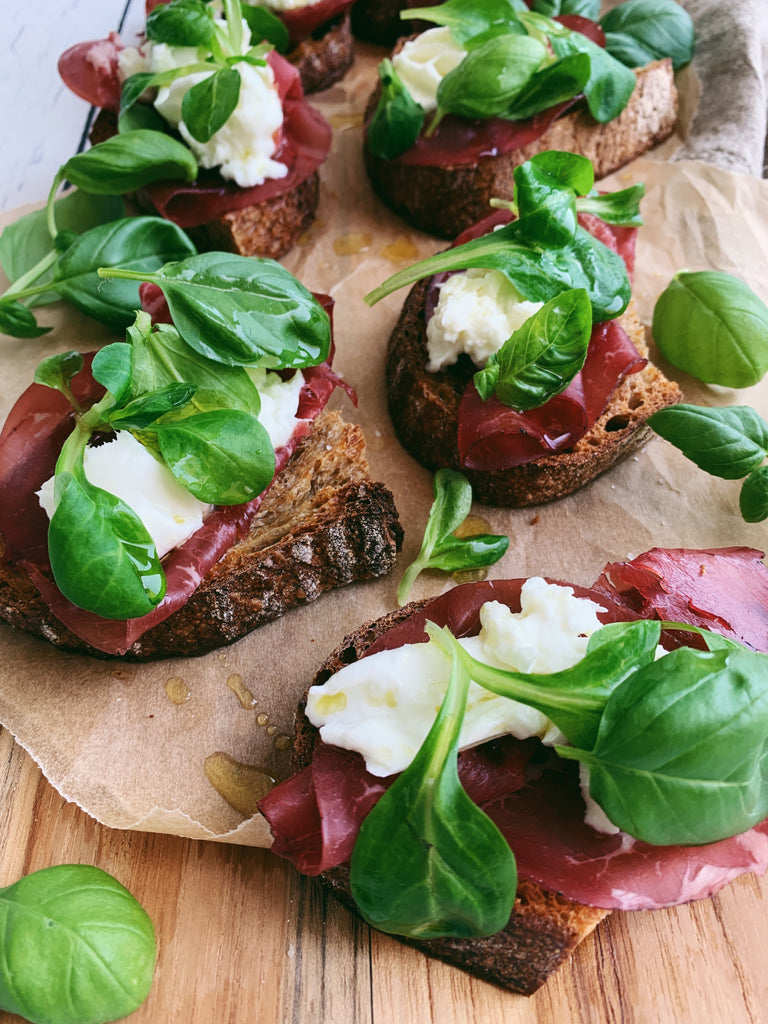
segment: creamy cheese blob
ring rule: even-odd
[[[218,168],[222,176],[244,188],[262,184],[265,180],[284,178],[289,171],[286,165],[273,159],[277,146],[275,137],[283,122],[283,110],[273,72],[269,65],[259,68],[243,62],[234,65],[242,77],[238,104],[226,122],[205,144],[193,138],[182,119],[181,110],[184,97],[191,87],[213,74],[214,69],[185,75],[158,89],[154,105],[163,118],[179,132],[202,168]],[[205,58],[205,52],[192,47],[178,47],[148,41],[139,48],[126,47],[118,56],[120,74],[123,79],[140,71],[161,72],[191,65]],[[249,47],[250,32],[243,21],[244,49]]]
[[[451,661],[432,644],[421,643],[375,654],[344,667],[321,686],[309,688],[307,714],[325,742],[362,753],[371,774],[385,776],[404,770],[411,762],[432,725],[448,685]],[[493,666],[526,672],[551,673],[573,666],[585,655],[589,635],[602,626],[597,616],[600,606],[587,599],[575,597],[571,589],[532,577],[522,587],[520,613],[514,613],[498,602],[487,602],[480,611],[481,628],[480,635],[459,641],[477,659]],[[548,746],[568,741],[544,714],[518,702],[494,694],[472,682],[459,744],[462,749],[508,733],[520,739],[537,736]]]
[[[430,372],[437,372],[446,366],[454,364],[462,353],[466,353],[479,368],[484,367],[490,356],[498,351],[515,330],[519,329],[526,320],[541,308],[542,304],[525,300],[504,274],[496,270],[474,268],[463,272],[452,274],[440,287],[438,303],[426,327],[429,360],[427,367]]]
[[[406,42],[400,51],[391,58],[396,72],[415,101],[420,104],[427,114],[437,109],[437,92],[441,81],[450,72],[460,65],[468,52],[455,40],[448,27],[437,27],[423,32],[415,38]]]
[[[277,373],[260,368],[247,368],[248,375],[259,390],[261,407],[258,418],[269,435],[272,446],[276,449],[286,444],[290,438],[297,423],[296,413],[301,389],[304,383],[304,377],[301,371],[297,371],[289,380],[283,381]]]
[[[95,447],[87,447],[84,456],[85,474],[90,483],[122,499],[139,517],[155,543],[159,558],[182,543],[202,526],[204,517],[211,509],[210,505],[200,501],[178,484],[168,468],[160,462],[128,431],[118,431],[113,440]],[[54,478],[49,478],[38,492],[40,503],[50,518],[55,510]]]

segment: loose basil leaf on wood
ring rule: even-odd
[[[494,564],[503,556],[509,546],[509,538],[505,536],[480,534],[457,537],[453,535],[468,516],[471,508],[472,492],[468,480],[461,473],[448,469],[439,469],[435,475],[433,483],[434,496],[418,557],[407,568],[400,582],[397,593],[398,602],[401,606],[406,603],[414,581],[423,570],[432,568],[450,572],[483,567]]]
[[[143,395],[129,402],[121,408],[110,413],[106,419],[114,428],[141,431],[148,427],[161,417],[186,406],[197,390],[195,385],[184,383],[175,383]]]
[[[652,325],[653,336],[663,355],[675,366],[702,381],[737,388],[752,386],[760,381],[768,369],[768,307],[745,283],[732,275],[715,271],[679,272],[658,299],[654,309]]]
[[[56,249],[48,229],[46,209],[34,211],[6,227],[0,235],[0,263],[9,281],[14,282],[31,271]],[[78,190],[74,190],[54,202],[55,219],[60,231],[86,232],[93,227],[116,220],[124,215],[124,204],[121,198],[110,196],[93,196]],[[29,300],[29,305],[36,306],[58,301],[59,297],[54,291],[38,294]],[[35,277],[35,284],[45,283],[54,271],[49,267],[43,276]]]
[[[529,80],[524,92],[505,112],[503,116],[511,120],[525,120],[544,110],[571,99],[584,91],[591,73],[591,64],[589,55],[578,53],[565,57],[535,72]]]
[[[426,134],[431,134],[445,114],[450,113],[471,119],[502,116],[522,92],[531,77],[548,55],[543,42],[526,35],[506,34],[491,39],[483,45],[470,51],[458,67],[447,74],[440,82],[437,93],[437,110]]]
[[[386,58],[379,66],[379,74],[382,84],[382,93],[367,130],[367,145],[373,154],[384,159],[392,159],[409,149],[417,139],[424,123],[424,110],[413,98],[397,74],[390,60]]]
[[[141,306],[138,283],[132,281],[118,281],[106,285],[97,272],[100,267],[115,266],[149,273],[176,259],[195,254],[196,249],[184,231],[171,222],[158,217],[132,217],[95,227],[81,236],[61,257],[56,267],[51,286],[83,313],[115,329],[125,329],[133,322],[136,311]]]
[[[679,449],[685,457],[710,474],[726,479],[740,479],[759,467],[768,453],[768,424],[749,406],[712,408],[681,404],[660,411],[649,417],[648,423],[659,435]]]
[[[242,504],[261,494],[271,481],[275,470],[274,450],[265,429],[253,415],[235,410],[218,410],[194,415],[171,422],[155,425],[159,447],[166,464],[178,482],[201,501],[222,505]]]
[[[447,2],[431,7],[411,9],[402,12],[401,16],[410,19],[418,19],[449,27],[453,38],[462,45],[497,26],[510,30],[510,23],[515,21],[515,11],[521,9],[508,0],[483,0],[471,4],[463,0],[447,0]]]
[[[641,67],[655,60],[670,57],[676,71],[691,61],[694,50],[694,27],[690,16],[684,8],[674,0],[626,0],[622,4],[607,12],[599,21],[606,35],[606,48],[610,54],[629,67]]]
[[[152,982],[156,956],[155,934],[150,918],[133,896],[114,878],[95,866],[62,864],[37,871],[0,890],[0,943],[4,968],[0,975],[0,1008],[37,1024],[78,1024],[119,1020],[136,1010],[146,998]]]
[[[141,129],[114,136],[71,158],[64,164],[59,173],[59,179],[66,179],[85,191],[96,194],[119,195],[137,190],[155,181],[174,180],[195,181],[198,169],[194,156],[186,146],[169,135],[151,130]]]
[[[330,347],[330,322],[327,314],[309,291],[279,264],[271,260],[220,253],[208,253],[167,265],[155,273],[142,274],[122,269],[103,269],[101,276],[154,282],[161,288],[168,302],[173,321],[180,334],[194,350],[215,361],[230,365],[259,365],[270,367],[300,368],[321,363],[327,358]]]
[[[608,700],[593,750],[556,747],[559,756],[584,762],[590,770],[590,793],[613,823],[632,836],[655,845],[693,845],[709,843],[744,832],[768,816],[768,657],[745,649],[705,652],[681,647],[635,672]]]
[[[201,0],[172,0],[172,3],[158,5],[147,15],[145,33],[149,40],[175,46],[202,47],[210,48],[215,32],[212,12],[210,6]]]
[[[350,882],[352,894],[365,920],[382,931],[422,939],[444,936],[476,937],[494,934],[507,924],[515,898],[517,875],[514,854],[496,826],[465,793],[458,779],[457,747],[470,681],[460,662],[454,657],[448,689],[435,722],[411,765],[401,774],[363,821],[351,858]]]
[[[739,501],[741,516],[747,522],[760,522],[768,518],[768,466],[762,465],[753,470],[746,478],[742,486]]]
[[[487,399],[492,392],[506,405],[521,411],[536,408],[563,391],[583,366],[592,331],[591,309],[587,293],[583,290],[569,290],[549,301],[513,333],[483,371],[475,375],[475,382],[482,397]]]
[[[466,652],[447,629],[427,628],[430,637],[444,652],[460,659],[474,681],[489,691],[530,706],[547,716],[568,738],[571,743],[590,746],[595,742],[607,702],[612,694],[642,666],[654,660],[662,626],[656,621],[642,620],[630,623],[620,622],[604,626],[590,637],[585,656],[573,667],[553,673],[526,673],[492,667],[477,660]]]
[[[84,364],[82,354],[77,351],[72,350],[64,353],[56,354],[41,361],[35,369],[34,382],[62,392],[76,407],[71,390],[71,382],[74,376],[82,370]]]
[[[166,582],[153,540],[134,511],[121,499],[89,483],[81,468],[77,475],[67,472],[56,473],[57,506],[49,524],[48,541],[50,562],[56,584],[63,595],[75,605],[109,619],[124,620],[148,614],[165,595]]]
[[[97,352],[92,361],[91,370],[93,378],[110,392],[118,403],[122,402],[130,394],[132,373],[132,348],[130,344],[122,342],[108,345]]]
[[[218,70],[208,77],[192,86],[185,94],[181,106],[182,118],[192,136],[200,143],[207,143],[212,137],[226,122],[237,106],[240,94],[241,78],[237,69],[227,67]]]
[[[272,44],[279,53],[283,54],[287,53],[290,47],[290,38],[288,30],[284,22],[266,7],[254,6],[246,3],[242,8],[242,14],[249,27],[253,41],[266,41]]]
[[[52,328],[40,326],[31,310],[21,302],[9,299],[0,302],[0,333],[19,338],[32,338],[39,337],[49,332]]]

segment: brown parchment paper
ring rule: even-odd
[[[335,296],[336,368],[355,386],[360,399],[357,411],[339,394],[333,401],[364,428],[374,477],[385,481],[394,493],[407,536],[397,572],[386,579],[337,591],[260,629],[233,646],[200,658],[166,660],[147,665],[72,656],[0,623],[0,721],[39,764],[48,779],[65,796],[107,825],[268,846],[271,838],[261,817],[251,814],[255,796],[287,773],[294,708],[322,660],[347,632],[394,607],[398,576],[417,553],[432,494],[431,475],[401,450],[388,418],[383,385],[384,346],[406,294],[398,293],[370,310],[360,297],[400,267],[443,247],[443,243],[410,230],[374,198],[364,177],[360,152],[362,111],[383,51],[359,46],[355,65],[345,81],[314,101],[327,113],[336,132],[331,158],[322,170],[323,193],[317,222],[285,263],[308,286]],[[764,545],[767,527],[745,525],[738,514],[738,484],[709,479],[658,437],[637,454],[572,497],[553,505],[524,510],[474,509],[488,520],[490,531],[510,535],[510,551],[489,573],[496,578],[540,573],[591,584],[607,560],[626,558],[654,546]],[[764,298],[768,298],[768,183],[733,175],[700,162],[665,163],[658,152],[615,175],[606,185],[615,189],[640,180],[648,187],[637,255],[636,296],[643,321],[649,324],[654,301],[676,270],[717,268],[739,274]],[[35,365],[46,355],[71,348],[87,349],[117,338],[60,304],[40,312],[41,320],[56,329],[40,341],[2,340],[3,383],[0,416],[31,380]],[[768,416],[768,383],[741,394],[700,386],[677,374],[688,400],[712,404],[747,401]],[[452,584],[445,576],[430,574],[417,581],[412,597],[433,596]],[[689,76],[683,92],[690,113],[695,103],[695,77]]]

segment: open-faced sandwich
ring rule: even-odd
[[[673,0],[629,0],[604,16],[598,24],[581,16],[561,15],[553,19],[518,0],[453,0],[437,6],[412,9],[407,13],[437,25],[403,42],[379,67],[380,80],[367,106],[364,149],[367,172],[375,192],[387,205],[419,229],[451,239],[483,216],[492,197],[512,198],[514,168],[533,155],[549,149],[567,150],[590,158],[598,180],[642,154],[673,132],[678,106],[673,71],[692,59],[693,29],[689,15]]]
[[[768,792],[764,770],[768,723],[768,575],[757,550],[732,548],[700,551],[655,549],[628,562],[609,563],[591,589],[536,578],[464,584],[431,601],[414,603],[349,635],[324,663],[300,710],[295,746],[296,774],[276,788],[259,804],[275,835],[274,851],[325,882],[368,923],[459,967],[518,992],[534,992],[610,910],[654,909],[705,898],[744,872],[763,872],[768,864]]]
[[[259,37],[252,37],[238,0],[227,0],[224,17],[215,16],[211,6],[199,0],[173,0],[156,8],[147,19],[147,40],[139,46],[126,46],[115,33],[105,40],[77,44],[61,56],[58,69],[65,83],[77,94],[101,110],[90,134],[95,143],[131,131],[142,131],[144,148],[160,135],[180,136],[199,165],[195,181],[155,181],[129,196],[139,210],[161,215],[187,230],[199,247],[279,259],[315,218],[318,200],[318,168],[328,156],[332,130],[323,116],[306,103],[298,71]],[[104,174],[109,172],[110,153],[105,153]]]
[[[447,467],[462,471],[470,481],[475,498],[487,504],[518,507],[557,499],[575,491],[639,446],[650,433],[645,421],[654,412],[681,399],[680,389],[649,361],[643,330],[630,300],[636,229],[643,186],[600,196],[594,193],[590,161],[571,154],[546,152],[515,169],[515,199],[458,238],[456,245],[395,275],[367,297],[371,303],[415,280],[389,342],[386,370],[389,410],[397,435],[410,454],[431,469]]]
[[[385,574],[393,568],[402,533],[390,491],[370,478],[361,431],[324,408],[336,386],[345,386],[331,368],[330,300],[312,295],[277,263],[212,252],[167,265],[156,273],[110,270],[114,279],[143,280],[142,297],[150,313],[140,312],[124,343],[114,343],[87,357],[73,351],[42,361],[33,383],[15,404],[0,435],[0,617],[69,650],[142,658],[199,654],[232,641],[331,588]]]

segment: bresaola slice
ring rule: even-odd
[[[498,740],[459,754],[460,774],[471,796],[499,826],[515,852],[520,876],[575,902],[610,909],[650,909],[705,898],[744,872],[764,872],[768,866],[768,820],[739,836],[698,847],[654,847],[622,834],[600,834],[585,824],[577,767],[559,760],[534,740],[518,741],[505,736],[503,756],[499,757]],[[609,563],[593,589],[573,588],[578,596],[588,596],[607,609],[602,621],[630,620],[639,617],[660,617],[695,623],[703,619],[713,629],[768,653],[768,574],[755,549],[731,548],[701,551],[655,549],[627,563]],[[275,851],[298,863],[303,854],[293,840],[298,833],[308,836],[314,852],[306,862],[321,872],[331,868],[340,851],[351,853],[354,820],[361,822],[368,809],[366,801],[354,801],[340,811],[329,803],[313,803],[313,793],[331,792],[343,783],[332,767],[339,756],[317,739],[318,760],[293,780],[275,788],[260,805],[276,836]],[[479,609],[486,600],[500,600],[518,611],[521,580],[462,585],[439,597],[376,639],[364,654],[426,640],[425,620],[448,626],[457,636],[474,635],[479,631]],[[343,785],[350,791],[366,793],[391,781],[369,775],[360,756],[344,752]],[[283,786],[303,790],[303,800],[294,800],[286,814],[282,799]],[[325,818],[338,812],[344,820],[341,826]],[[334,835],[333,842],[323,842],[323,835]]]

